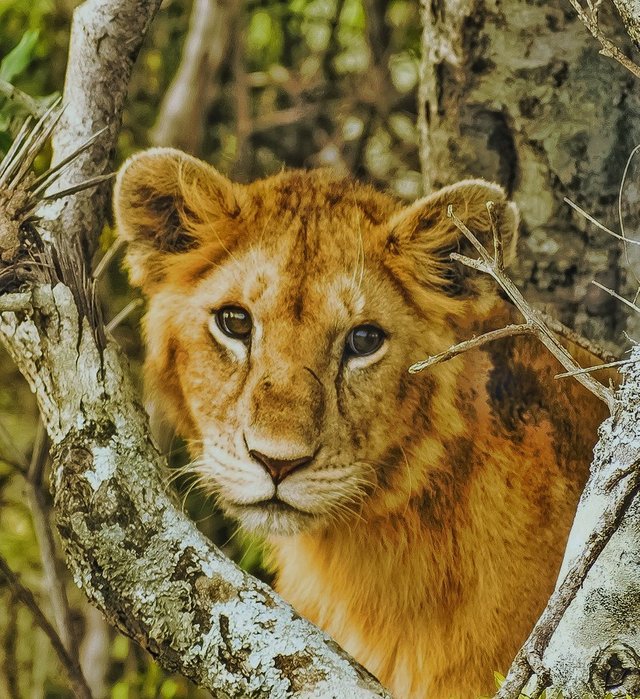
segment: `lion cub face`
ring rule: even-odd
[[[452,319],[463,317],[485,292],[475,282],[465,280],[446,258],[457,245],[457,235],[445,216],[448,202],[479,231],[489,229],[484,201],[494,199],[503,229],[514,232],[517,216],[499,188],[477,181],[452,187],[404,209],[390,197],[325,171],[289,172],[249,185],[232,184],[211,167],[177,151],[162,149],[145,152],[125,163],[118,180],[114,205],[119,231],[129,242],[128,259],[132,281],[142,287],[150,301],[145,323],[147,345],[146,378],[150,390],[191,446],[202,484],[216,495],[221,506],[247,528],[275,534],[288,534],[358,516],[383,502],[405,502],[411,495],[410,459],[420,442],[433,429],[434,397],[447,392],[447,371],[411,377],[406,370],[413,361],[440,350],[453,340]]]

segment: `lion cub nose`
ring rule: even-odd
[[[269,474],[276,485],[283,480],[294,471],[303,467],[312,461],[314,455],[304,456],[293,460],[272,458],[256,450],[250,450],[249,454],[264,467]]]

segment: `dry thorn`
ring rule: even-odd
[[[592,284],[609,294],[613,297],[620,301],[632,309],[636,312],[640,313],[640,307],[629,301],[611,289],[603,285],[595,280],[592,280]]]
[[[599,40],[601,47],[600,54],[615,60],[632,73],[635,77],[640,78],[640,67],[625,55],[619,48],[603,35],[599,28],[597,20],[597,3],[593,6],[596,10],[595,15],[591,18],[584,10],[578,0],[569,0],[580,19],[595,39]]]
[[[117,237],[97,264],[92,276],[95,281],[100,280],[116,255],[124,244],[124,239],[120,237]]]
[[[561,373],[554,376],[554,379],[558,379],[577,376],[578,374],[589,373],[604,369],[625,365],[630,363],[634,360],[628,359],[624,360],[618,360],[589,367],[574,371]]]
[[[455,345],[440,353],[419,362],[413,364],[409,369],[409,373],[417,373],[472,349],[479,347],[489,342],[504,338],[513,336],[534,333],[532,328],[528,323],[517,325],[510,325],[500,329],[488,332]]]
[[[108,324],[106,327],[107,332],[112,333],[133,311],[140,307],[143,303],[143,299],[134,299],[127,304]]]

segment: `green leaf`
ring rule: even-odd
[[[38,30],[26,31],[19,42],[3,59],[0,63],[0,78],[10,82],[28,66],[32,59],[39,35]]]
[[[494,671],[494,679],[496,684],[496,688],[499,689],[501,688],[505,681],[505,676],[504,676],[496,671]]]

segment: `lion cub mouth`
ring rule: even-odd
[[[282,500],[275,495],[267,500],[246,504],[226,503],[227,513],[237,520],[246,529],[264,535],[292,535],[308,529],[317,517],[313,514],[298,508]]]
[[[257,502],[244,505],[240,505],[240,507],[245,507],[250,509],[254,508],[263,509],[269,512],[289,512],[309,515],[309,513],[286,502],[277,497],[277,495],[268,499]]]

